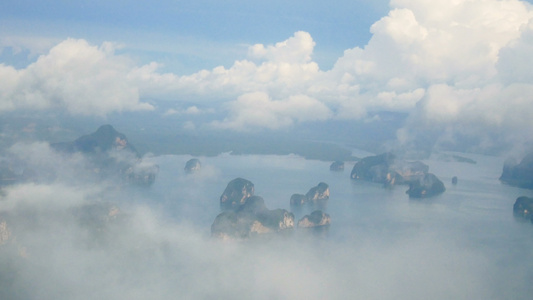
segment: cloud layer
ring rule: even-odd
[[[391,11],[371,27],[372,38],[364,48],[347,49],[331,70],[323,71],[311,60],[315,42],[307,32],[299,32],[285,41],[266,46],[261,44],[250,46],[248,59],[237,61],[229,68],[219,67],[180,77],[169,74],[158,74],[155,68],[144,73],[144,78],[149,78],[154,83],[171,86],[179,93],[216,94],[230,102],[226,105],[228,115],[224,120],[213,124],[226,128],[238,129],[260,127],[275,129],[292,125],[297,122],[333,119],[364,119],[369,111],[398,111],[411,113],[411,126],[423,124],[438,130],[472,135],[513,136],[508,142],[520,140],[525,136],[522,128],[531,126],[532,100],[528,96],[533,77],[527,65],[531,55],[533,10],[529,4],[519,1],[488,1],[391,1]],[[302,109],[299,114],[293,114],[291,108],[300,105],[309,108],[311,98],[316,109]],[[271,99],[286,99],[277,102]],[[412,130],[406,127],[403,132]]]
[[[106,43],[99,47],[91,46],[84,40],[68,39],[55,46],[46,54],[39,57],[36,62],[31,64],[24,69],[18,70],[10,66],[0,65],[0,111],[8,111],[18,109],[38,110],[43,109],[63,109],[73,114],[92,115],[104,115],[110,112],[128,110],[152,110],[152,106],[148,104],[139,102],[138,88],[132,85],[126,78],[131,66],[130,62],[123,57],[114,55],[114,48],[112,44]]]
[[[256,128],[279,129],[303,122],[336,119],[362,120],[372,111],[397,111],[410,113],[411,125],[423,123],[441,131],[475,134],[488,133],[493,136],[514,136],[513,140],[521,140],[524,134],[516,131],[531,126],[532,100],[529,96],[533,81],[533,73],[528,66],[533,48],[533,10],[530,4],[519,0],[501,1],[496,0],[458,1],[391,0],[389,13],[371,26],[372,37],[366,46],[347,49],[331,70],[322,70],[312,58],[315,42],[309,33],[300,30],[286,40],[271,45],[257,44],[249,46],[247,57],[228,67],[221,66],[184,76],[161,72],[157,62],[137,67],[123,56],[114,54],[112,45],[106,43],[99,47],[89,45],[86,41],[69,39],[57,45],[27,68],[19,70],[0,64],[0,110],[63,108],[75,114],[105,114],[113,111],[153,109],[148,105],[138,99],[165,99],[179,102],[193,97],[204,106],[222,108],[227,116],[210,124],[218,127],[237,130]],[[412,130],[404,128],[404,133]]]
[[[58,175],[55,181],[19,184],[3,187],[0,194],[0,294],[3,299],[212,299],[326,299],[491,299],[530,299],[532,260],[528,256],[532,244],[530,224],[515,222],[509,209],[512,199],[502,200],[501,196],[523,192],[493,185],[497,171],[492,164],[474,165],[448,162],[440,166],[448,178],[458,170],[475,185],[464,184],[462,190],[452,191],[431,203],[408,201],[403,189],[384,189],[374,185],[358,185],[327,171],[328,162],[310,162],[296,156],[237,156],[203,157],[201,171],[190,177],[182,168],[190,156],[159,156],[152,159],[161,166],[161,172],[151,189],[129,188],[92,180],[83,180],[83,155],[63,160],[45,144],[19,144],[11,149],[25,162],[41,171],[54,170]],[[328,235],[315,235],[297,230],[291,234],[254,240],[228,242],[210,238],[209,228],[220,209],[218,199],[227,183],[236,173],[254,180],[257,194],[265,197],[268,207],[287,207],[291,193],[316,184],[318,178],[327,178],[334,192],[327,209],[334,219]]]

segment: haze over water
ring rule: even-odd
[[[448,191],[434,198],[412,201],[405,193],[407,186],[397,186],[392,189],[385,189],[379,184],[350,180],[349,175],[353,164],[348,163],[344,172],[330,172],[328,162],[312,161],[295,156],[238,156],[224,155],[214,158],[201,158],[204,168],[199,174],[187,175],[181,169],[188,156],[171,156],[157,157],[153,160],[162,166],[159,180],[153,186],[154,191],[166,193],[157,201],[165,210],[167,215],[177,222],[190,222],[200,235],[209,235],[209,227],[218,212],[218,198],[229,181],[237,177],[249,178],[255,185],[256,195],[263,196],[268,209],[281,208],[289,209],[289,198],[294,193],[304,193],[322,181],[330,185],[331,195],[327,210],[333,221],[327,235],[309,237],[296,229],[294,236],[265,241],[237,243],[240,255],[229,254],[239,267],[243,261],[263,261],[265,269],[253,269],[251,278],[267,276],[268,280],[253,283],[249,295],[261,298],[258,287],[269,286],[276,297],[289,298],[293,295],[307,295],[305,291],[292,290],[299,283],[313,291],[311,298],[340,298],[381,299],[385,298],[414,299],[432,298],[439,299],[528,299],[533,289],[530,284],[533,280],[533,258],[531,251],[533,244],[533,224],[519,222],[513,218],[512,205],[517,197],[523,195],[531,196],[533,192],[504,185],[498,181],[504,159],[479,155],[469,155],[477,164],[431,160],[424,161],[445,184]],[[454,187],[450,181],[453,176],[459,176],[459,183]],[[229,268],[236,273],[247,272],[247,267],[242,270]],[[297,220],[310,211],[295,214]]]
[[[7,224],[13,232],[11,242],[3,246],[1,260],[3,284],[0,290],[7,299],[213,299],[529,299],[533,289],[533,223],[515,221],[511,207],[518,196],[532,196],[532,191],[506,186],[498,181],[504,159],[480,155],[460,154],[476,160],[477,164],[441,161],[434,159],[424,161],[446,185],[447,191],[438,197],[420,200],[408,199],[406,185],[387,189],[379,184],[351,180],[349,175],[354,163],[347,163],[344,172],[331,172],[328,162],[308,160],[298,156],[255,155],[237,156],[223,154],[216,157],[200,157],[203,169],[193,174],[186,174],[183,168],[190,156],[165,156],[145,157],[144,161],[158,163],[160,171],[154,184],[148,188],[121,187],[111,182],[72,182],[69,175],[55,181],[6,187],[0,209],[13,215]],[[219,199],[228,182],[238,176],[254,182],[256,195],[263,197],[268,209],[289,208],[289,197],[295,193],[305,193],[320,182],[328,182],[331,193],[327,209],[332,221],[329,231],[319,234],[297,229],[288,234],[267,236],[244,241],[221,241],[210,237],[210,226],[220,210]],[[72,212],[86,204],[97,202],[118,205],[122,217],[106,226],[82,223]],[[74,161],[62,161],[56,167],[64,173],[80,171]],[[296,212],[296,221],[311,211]],[[451,185],[451,176],[458,176],[459,184]]]

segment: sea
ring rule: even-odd
[[[282,299],[531,299],[533,295],[533,224],[513,217],[513,204],[518,196],[533,196],[533,191],[504,185],[499,180],[505,158],[459,153],[476,163],[440,160],[437,156],[423,161],[446,186],[445,194],[425,199],[410,199],[406,193],[407,185],[384,188],[381,184],[352,180],[349,174],[355,162],[346,162],[344,171],[329,171],[330,162],[308,160],[296,155],[232,155],[228,153],[213,157],[197,157],[203,166],[199,172],[188,174],[183,169],[190,156],[169,155],[146,158],[161,167],[157,180],[150,189],[132,196],[129,200],[156,210],[168,226],[187,226],[211,250],[195,253],[192,261],[201,262],[186,265],[202,283],[190,284],[190,291],[182,293],[185,298]],[[269,210],[279,208],[290,210],[289,199],[293,193],[303,194],[322,181],[329,185],[330,196],[326,212],[331,216],[331,224],[325,233],[313,234],[297,228],[291,234],[250,241],[213,241],[210,237],[210,226],[220,210],[219,199],[229,181],[238,177],[244,178],[254,183],[256,195],[263,197]],[[374,154],[354,149],[354,154],[361,157]],[[311,211],[294,212],[297,220]],[[459,180],[455,186],[450,182],[455,175]],[[197,286],[208,286],[202,293]]]
[[[86,182],[80,175],[80,162],[48,159],[64,173],[63,179],[50,182],[27,183],[4,188],[0,203],[1,210],[10,212],[12,217],[0,223],[0,299],[81,299],[166,299],[424,299],[533,299],[533,223],[513,217],[513,204],[518,196],[533,196],[533,191],[509,186],[499,182],[505,158],[463,153],[442,153],[423,161],[435,175],[445,183],[446,191],[438,196],[425,199],[410,199],[406,193],[407,186],[384,187],[380,184],[352,180],[349,176],[355,162],[345,162],[344,172],[329,171],[330,162],[311,160],[295,155],[233,155],[226,153],[211,157],[197,157],[201,163],[201,170],[189,175],[184,169],[186,162],[193,157],[186,155],[145,156],[142,163],[159,165],[160,171],[151,187],[127,187],[113,183]],[[330,196],[326,209],[332,224],[325,230],[314,231],[296,228],[279,234],[268,234],[244,240],[221,240],[211,236],[211,225],[220,211],[219,198],[229,182],[238,177],[250,180],[269,209],[290,209],[289,201],[292,194],[304,194],[321,182],[329,184]],[[470,163],[444,159],[455,155],[471,159]],[[354,149],[354,156],[363,157],[375,154]],[[296,221],[312,211],[294,211]],[[455,175],[459,179],[455,186],[450,182]]]

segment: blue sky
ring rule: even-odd
[[[86,39],[94,43],[113,41],[124,44],[124,50],[144,61],[153,60],[163,61],[168,70],[179,73],[192,72],[202,68],[211,68],[220,64],[229,65],[245,53],[249,44],[262,43],[274,43],[285,39],[300,30],[310,32],[317,44],[314,56],[323,68],[330,68],[345,49],[365,45],[371,37],[369,30],[370,26],[388,12],[388,1],[366,1],[362,0],[329,2],[307,1],[246,1],[242,0],[222,1],[39,1],[7,1],[0,3],[0,18],[4,34],[11,36],[34,37],[62,40],[68,37]]]
[[[414,0],[317,2],[301,1],[157,1],[9,1],[0,2],[0,112],[60,110],[73,115],[104,116],[114,112],[133,111],[159,114],[167,118],[175,118],[177,126],[192,131],[203,128],[234,131],[285,130],[299,124],[334,121],[379,122],[376,111],[397,112],[408,115],[408,122],[395,133],[399,144],[410,144],[420,131],[436,133],[441,144],[452,144],[464,139],[479,141],[479,150],[501,144],[533,144],[528,128],[532,128],[533,102],[533,8],[530,2],[517,0]]]

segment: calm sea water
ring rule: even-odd
[[[533,192],[504,185],[498,181],[503,164],[503,158],[462,154],[475,160],[477,164],[428,160],[424,161],[445,184],[447,189],[444,194],[430,199],[414,200],[408,198],[405,185],[386,190],[382,185],[350,180],[349,175],[354,163],[346,163],[344,172],[330,172],[328,162],[306,160],[297,156],[234,156],[225,154],[217,157],[200,157],[203,169],[195,174],[185,174],[183,167],[190,156],[162,156],[149,159],[161,166],[158,179],[152,188],[136,199],[158,209],[170,220],[189,225],[208,238],[211,223],[219,212],[219,198],[229,181],[237,177],[248,179],[255,184],[255,194],[263,197],[268,208],[289,208],[289,197],[295,193],[305,193],[320,182],[329,184],[331,194],[327,210],[333,222],[327,235],[304,241],[297,237],[284,239],[286,249],[312,248],[300,255],[310,257],[307,265],[304,261],[293,273],[285,271],[277,275],[266,275],[257,270],[250,271],[254,280],[264,277],[264,285],[276,291],[271,296],[281,298],[316,296],[310,298],[408,299],[530,299],[533,293],[533,224],[514,220],[512,212],[513,203],[518,196],[533,196]],[[263,262],[269,266],[284,259],[294,262],[297,258],[274,251],[270,259]],[[280,276],[302,286],[298,289],[283,288],[273,279]],[[217,287],[231,294],[232,288],[225,284]],[[458,176],[459,182],[454,187],[451,183],[452,176]],[[313,274],[307,285],[301,277]],[[260,247],[245,244],[238,247]],[[247,296],[257,297],[251,290]],[[313,294],[303,292],[307,287]],[[321,274],[329,278],[320,279]]]

